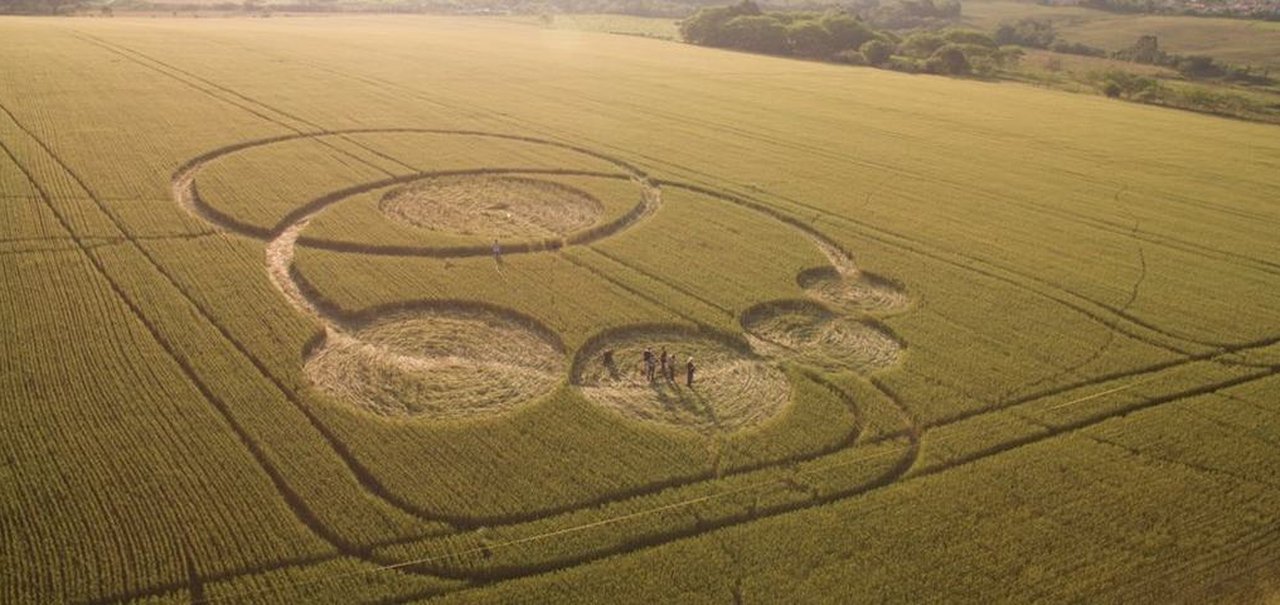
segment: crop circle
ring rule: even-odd
[[[311,383],[323,394],[384,416],[424,416],[434,418],[459,418],[503,411],[554,389],[563,380],[564,356],[553,335],[520,319],[488,310],[439,308],[378,314],[364,321],[349,323],[340,331],[330,331],[323,342],[310,353],[304,370]]]
[[[560,183],[530,177],[502,175],[455,175],[421,180],[386,193],[379,205],[381,211],[392,220],[423,229],[460,234],[501,238],[561,236],[594,225],[603,213],[603,205],[588,193]]]
[[[580,354],[573,381],[588,400],[632,419],[707,433],[727,433],[760,424],[777,414],[790,400],[790,387],[786,376],[778,367],[723,338],[682,332],[677,329],[656,328],[604,337]],[[675,369],[670,378],[662,375],[661,364],[657,364],[654,381],[648,379],[642,353],[647,348],[659,359],[664,349]],[[692,356],[696,368],[692,387],[687,385],[687,361]],[[606,351],[611,352],[611,363],[605,359]]]
[[[782,358],[830,371],[853,370],[867,373],[888,367],[896,363],[901,353],[901,343],[884,328],[867,320],[858,320],[832,313],[818,305],[807,301],[778,301],[760,305],[744,314],[742,324],[755,350],[761,354]]]
[[[822,267],[801,272],[797,278],[798,285],[811,297],[837,307],[864,312],[885,313],[898,311],[908,307],[910,300],[903,288],[892,281],[870,273],[862,271],[848,273],[839,271],[832,267]]]

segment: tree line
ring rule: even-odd
[[[917,32],[904,37],[886,29],[878,29],[857,15],[840,10],[822,12],[765,12],[752,0],[742,0],[730,6],[704,8],[680,23],[680,33],[685,41],[695,44],[770,54],[875,66],[903,71],[945,74],[991,73],[997,68],[1017,58],[1018,50],[1001,48],[993,37],[982,32],[954,29]],[[909,14],[922,18],[934,16],[959,17],[959,3],[934,4],[933,0],[908,0],[906,9],[899,7],[890,11],[893,15]]]

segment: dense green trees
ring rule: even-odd
[[[752,0],[743,0],[737,4],[729,6],[704,8],[680,23],[680,32],[685,41],[696,44],[815,59],[848,61],[850,57],[857,57],[859,49],[870,41],[883,40],[882,46],[892,52],[890,37],[875,31],[857,16],[841,11],[830,11],[826,13],[763,13]],[[877,49],[872,55],[879,57],[882,51]],[[887,56],[875,62],[883,62]]]
[[[994,32],[994,41],[1001,45],[1016,45],[1034,48],[1048,48],[1054,41],[1057,36],[1051,21],[1030,18],[1023,18],[1016,21],[1001,23]]]
[[[827,58],[834,54],[836,50],[833,43],[833,37],[828,29],[816,20],[801,20],[787,26],[785,32],[786,40],[792,53],[798,56],[817,58]]]
[[[909,36],[897,47],[901,54],[918,58],[927,58],[940,48],[947,44],[947,40],[940,34],[933,32],[919,32]]]
[[[776,19],[766,15],[744,15],[730,19],[721,30],[723,37],[723,46],[769,54],[785,54],[789,51],[788,28]]]
[[[969,73],[971,66],[962,47],[956,44],[946,44],[934,52],[926,62],[926,70],[933,73],[957,75]]]
[[[686,41],[696,44],[730,48],[770,54],[789,55],[817,59],[834,59],[839,54],[857,50],[867,42],[876,38],[878,34],[867,26],[856,16],[837,11],[822,14],[810,13],[763,13],[752,0],[744,0],[732,6],[705,8],[680,23],[680,31]]]
[[[886,62],[892,55],[893,47],[885,41],[876,39],[863,44],[860,51],[866,64],[874,66],[879,66]]]
[[[0,14],[27,14],[50,15],[61,15],[74,12],[85,6],[84,0],[0,0]]]
[[[691,43],[710,46],[728,46],[724,30],[728,22],[738,17],[760,15],[762,10],[751,0],[743,0],[737,4],[729,6],[705,8],[680,23],[680,32],[683,39]]]
[[[973,73],[987,75],[1016,57],[1018,51],[1001,49],[995,37],[982,32],[957,29],[916,32],[902,39],[888,31],[877,31],[856,16],[842,11],[831,11],[823,14],[799,12],[792,13],[762,12],[752,0],[745,0],[733,6],[706,8],[681,22],[680,29],[685,40],[692,43],[773,54],[887,67],[896,70],[954,75]],[[907,3],[916,11],[958,14],[958,8],[923,1]]]
[[[840,12],[826,14],[822,17],[820,23],[830,36],[833,48],[840,50],[860,49],[864,44],[876,38],[876,33],[859,19],[852,15]]]

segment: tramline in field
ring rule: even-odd
[[[0,19],[0,414],[0,600],[7,603],[838,602],[929,602],[963,595],[985,602],[1164,602],[1262,599],[1280,555],[1279,264],[1273,243],[1280,219],[1275,128],[1022,86],[796,61],[492,19],[354,16],[319,19]]]

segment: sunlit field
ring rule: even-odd
[[[1057,30],[1065,39],[1113,51],[1128,47],[1143,35],[1156,35],[1162,47],[1179,54],[1208,54],[1228,63],[1273,69],[1280,68],[1280,22],[1219,17],[1119,14],[1073,6],[1050,6],[1016,0],[970,0],[964,4],[965,24],[981,29],[990,29],[1000,23],[1029,17],[1053,22]]]
[[[1280,597],[1280,132],[1280,128],[1025,86],[798,61],[493,19],[392,16],[247,19],[0,19],[0,603],[833,602],[1254,602]]]

